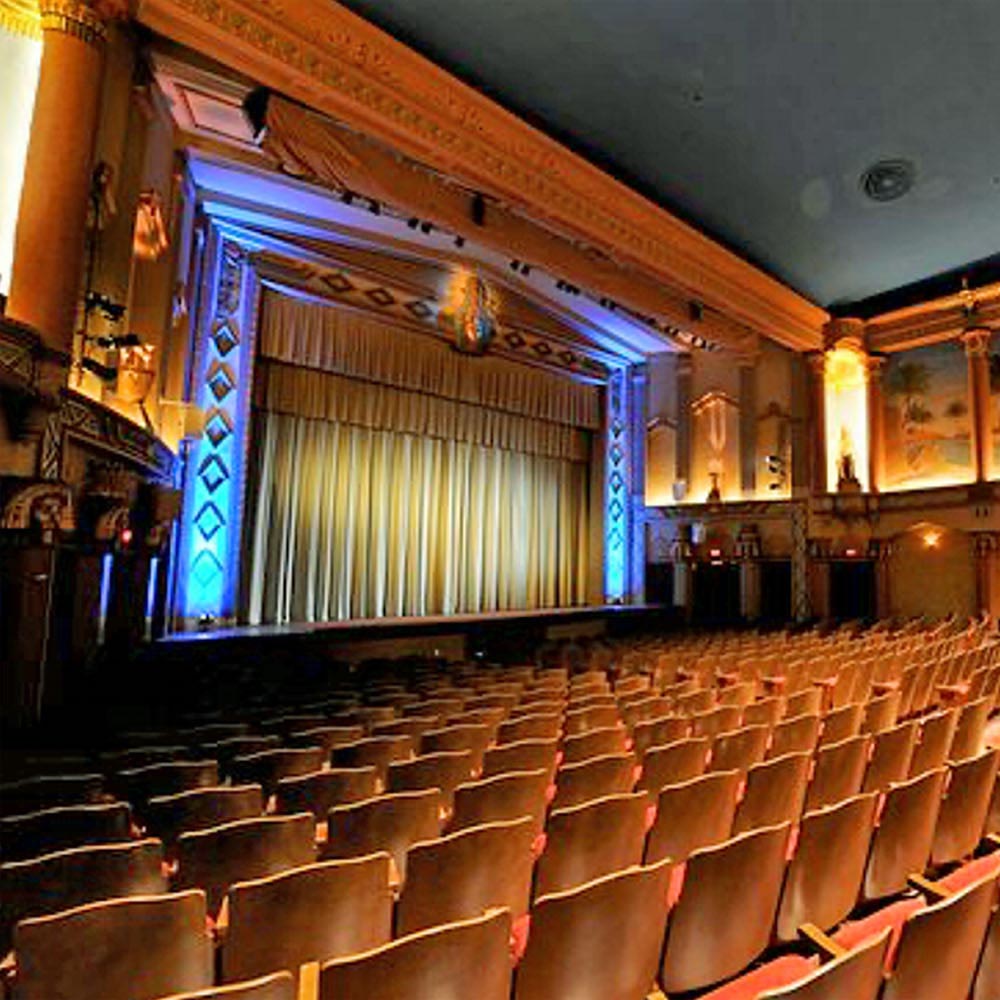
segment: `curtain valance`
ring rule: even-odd
[[[469,404],[473,406],[576,428],[595,429],[600,426],[600,401],[598,387],[495,357],[475,358],[455,353],[446,342],[342,309],[324,306],[264,290],[259,327],[259,354],[269,359]]]
[[[255,382],[254,403],[260,410],[364,427],[410,434],[583,462],[590,459],[590,433],[569,426],[521,417],[464,403],[272,361],[261,361]]]

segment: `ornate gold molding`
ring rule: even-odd
[[[37,0],[0,0],[0,29],[36,40],[42,40],[42,29],[41,16],[38,5]]]
[[[107,37],[106,22],[100,11],[92,6],[79,0],[39,0],[41,27],[43,32],[54,31],[70,35],[77,38],[86,44],[95,46],[103,44]]]
[[[796,349],[817,348],[826,312],[563,147],[348,10],[328,0],[139,0],[136,14],[143,23],[171,39],[212,54],[217,59],[428,166],[527,215],[580,244],[665,282],[738,322]]]

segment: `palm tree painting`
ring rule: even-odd
[[[910,488],[966,481],[971,473],[970,426],[966,362],[961,348],[953,344],[945,343],[898,353],[891,357],[886,373],[886,475],[888,488]]]

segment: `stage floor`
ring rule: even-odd
[[[327,636],[331,639],[373,637],[380,635],[394,635],[463,632],[483,627],[499,627],[521,623],[527,625],[571,623],[598,618],[630,617],[665,611],[665,606],[654,604],[634,604],[630,605],[603,605],[442,615],[388,617],[308,623],[292,623],[281,625],[234,626],[205,631],[171,633],[157,640],[157,645],[166,645],[288,637]]]

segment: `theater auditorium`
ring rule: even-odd
[[[1000,1000],[1000,5],[982,0],[0,0],[0,990],[16,1000]]]

